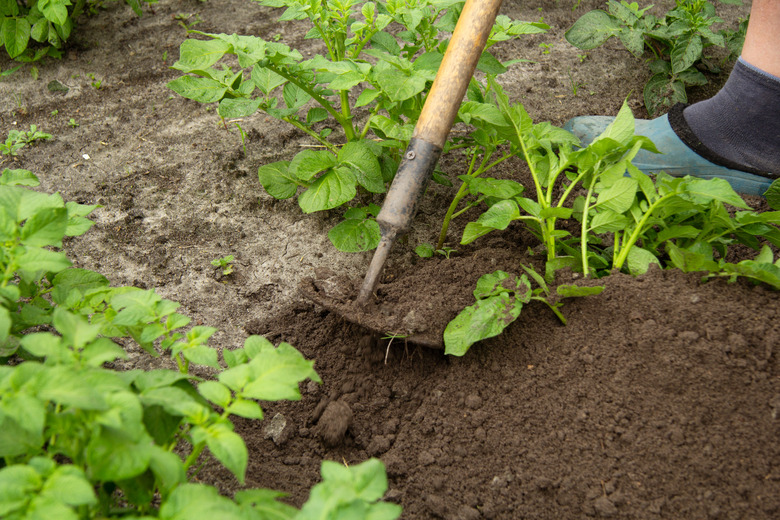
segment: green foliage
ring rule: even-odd
[[[202,103],[218,103],[218,113],[223,119],[246,117],[260,110],[301,130],[321,146],[321,150],[305,149],[292,159],[260,166],[258,177],[268,194],[280,199],[296,197],[304,214],[343,207],[357,198],[362,201],[346,211],[345,220],[329,233],[332,243],[343,251],[363,251],[377,247],[379,231],[365,198],[384,193],[397,168],[402,151],[406,148],[464,2],[455,0],[383,1],[368,2],[356,0],[329,2],[302,0],[257,0],[264,6],[284,8],[279,21],[306,20],[312,25],[306,37],[323,40],[328,53],[305,60],[302,53],[272,38],[192,32],[209,39],[184,41],[181,46],[179,59],[172,67],[187,74],[168,83],[169,87],[182,96]],[[543,32],[548,28],[545,24],[519,22],[499,15],[486,46],[527,34]],[[486,73],[499,74],[508,70],[487,50],[477,67]],[[238,68],[226,65],[222,59],[229,54],[237,57]]]
[[[523,222],[546,248],[545,277],[527,271],[549,297],[545,283],[554,281],[556,270],[567,267],[590,276],[604,276],[616,269],[638,275],[646,272],[651,265],[695,271],[708,269],[712,276],[746,277],[777,286],[777,266],[765,252],[757,260],[732,264],[725,262],[731,247],[740,244],[758,250],[766,242],[780,248],[780,211],[753,212],[724,179],[674,178],[662,172],[653,179],[636,168],[631,162],[641,148],[655,152],[655,147],[647,138],[636,135],[633,115],[625,103],[611,125],[587,147],[576,149],[577,137],[548,123],[534,123],[520,103],[512,105],[500,87],[489,78],[494,108],[503,120],[494,119],[496,135],[510,143],[510,153],[523,157],[528,165],[534,185],[535,198],[525,197],[523,190],[501,183],[502,190],[487,191],[479,184],[488,180],[464,175],[461,190],[472,189],[488,207],[476,220],[465,225],[461,243],[467,244],[492,231],[506,229],[513,221]],[[515,318],[523,304],[539,295],[527,296],[530,286],[521,278],[514,277],[508,286],[505,278],[495,278],[491,291],[475,291],[477,303],[460,314],[445,330],[445,344],[450,352],[461,356],[473,342],[496,335]],[[766,194],[771,207],[780,207],[780,188],[774,185]],[[579,222],[577,234],[560,229],[559,221],[573,219]],[[563,294],[558,286],[559,296],[576,296],[577,290]],[[555,305],[543,299],[564,322]],[[495,187],[492,180],[485,185]]]
[[[211,261],[211,265],[222,269],[222,275],[225,276],[232,274],[233,270],[233,266],[232,264],[234,260],[234,255],[228,255],[223,257],[218,258]]]
[[[74,268],[61,249],[63,237],[84,234],[92,224],[85,216],[96,207],[64,202],[59,195],[46,195],[23,187],[37,185],[37,178],[26,170],[5,170],[0,179],[0,357],[0,426],[0,516],[12,520],[34,518],[81,519],[114,518],[180,518],[209,516],[238,519],[317,517],[344,519],[347,512],[360,511],[362,518],[397,518],[399,507],[379,502],[387,486],[382,463],[374,459],[346,470],[348,475],[330,466],[323,466],[323,482],[318,488],[340,499],[324,501],[315,494],[302,512],[277,500],[283,494],[263,489],[244,490],[229,499],[210,486],[188,482],[197,474],[196,465],[206,449],[243,484],[248,461],[248,450],[231,422],[231,416],[262,420],[263,414],[259,401],[299,400],[299,383],[307,379],[321,382],[312,364],[288,343],[276,347],[263,337],[249,336],[241,349],[223,350],[223,363],[208,341],[217,329],[201,326],[187,328],[191,319],[176,312],[179,305],[152,292],[131,287],[112,287],[100,273]],[[123,346],[134,343],[153,356],[170,355],[179,369],[115,371],[110,363],[129,358]],[[208,381],[189,372],[193,364],[214,369],[215,379]]]
[[[18,151],[25,146],[34,144],[37,140],[48,140],[52,138],[51,134],[38,131],[36,125],[31,125],[29,131],[10,130],[5,142],[0,144],[0,155],[5,155],[16,156]]]
[[[718,68],[704,57],[704,51],[707,47],[716,46],[728,48],[732,56],[738,55],[744,40],[746,23],[742,22],[736,31],[715,30],[712,25],[723,22],[717,15],[713,4],[705,0],[677,0],[675,7],[659,18],[647,12],[652,6],[640,8],[636,2],[609,0],[608,11],[593,10],[580,17],[564,36],[573,45],[584,50],[596,48],[612,37],[617,37],[633,55],[640,59],[649,50],[654,58],[648,63],[653,75],[646,84],[644,90],[645,105],[651,116],[678,102],[687,103],[686,87],[704,85],[708,82],[705,76],[699,69],[703,67],[712,72],[719,72]],[[721,3],[741,3],[730,1]]]
[[[563,304],[557,299],[568,297],[580,297],[599,294],[604,290],[603,286],[588,287],[569,285],[561,285],[556,288],[556,296],[551,295],[549,288],[543,277],[527,266],[521,265],[526,272],[538,285],[534,290],[526,274],[519,276],[501,271],[484,275],[478,280],[474,294],[477,303],[464,309],[447,326],[444,333],[445,354],[463,356],[475,342],[499,335],[507,327],[519,317],[523,306],[533,300],[544,302],[565,325],[566,321],[559,309]]]
[[[9,57],[22,62],[33,62],[47,56],[58,58],[61,56],[61,50],[72,32],[77,18],[84,13],[94,13],[103,4],[102,0],[27,0],[20,2],[13,0],[0,0],[0,48],[4,46]],[[142,15],[140,0],[124,0],[138,16]],[[157,0],[144,0],[148,3],[156,3]]]

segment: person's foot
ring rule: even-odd
[[[636,120],[636,134],[646,136],[652,140],[661,154],[656,154],[641,150],[632,163],[645,173],[665,172],[674,176],[689,175],[702,178],[722,178],[728,181],[737,192],[750,195],[762,195],[780,174],[780,79],[751,65],[740,58],[722,89],[713,98],[688,106],[676,104],[667,115],[651,120]],[[614,118],[601,116],[584,116],[571,119],[564,127],[580,138],[583,145],[591,143]]]
[[[678,177],[689,175],[700,178],[722,178],[728,181],[737,193],[749,195],[762,195],[772,183],[773,179],[760,175],[722,166],[709,161],[696,153],[682,141],[672,129],[669,123],[668,114],[652,120],[635,120],[635,133],[649,138],[661,153],[657,154],[646,150],[640,150],[632,162],[637,168],[647,174],[657,173],[663,171],[670,175]],[[569,120],[563,127],[581,139],[581,145],[586,146],[599,136],[615,118],[607,116],[581,116]]]

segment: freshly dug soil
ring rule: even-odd
[[[37,81],[25,69],[0,81],[0,127],[4,133],[34,124],[55,137],[5,160],[2,167],[27,168],[41,177],[43,191],[60,191],[65,199],[103,206],[94,212],[95,229],[65,245],[78,266],[102,271],[114,283],[144,286],[183,304],[183,311],[200,323],[220,327],[211,344],[223,349],[237,348],[250,333],[293,344],[315,363],[324,384],[304,383],[301,402],[267,403],[265,422],[237,421],[237,428],[251,450],[247,484],[288,491],[290,503],[300,505],[318,479],[322,459],[354,464],[375,456],[385,461],[391,483],[387,498],[402,505],[408,519],[625,518],[771,519],[780,516],[780,390],[778,293],[746,282],[701,281],[701,275],[653,269],[638,279],[617,273],[598,281],[607,288],[598,296],[565,301],[566,327],[541,302],[528,305],[503,335],[476,345],[461,359],[393,337],[385,339],[314,304],[298,292],[305,278],[334,279],[343,292],[361,281],[371,255],[339,253],[325,235],[339,219],[338,211],[303,216],[294,201],[275,201],[263,191],[254,172],[263,163],[290,158],[310,141],[298,132],[259,114],[239,122],[248,135],[245,151],[235,126],[221,124],[214,108],[183,99],[165,87],[179,73],[169,69],[186,34],[181,17],[201,31],[275,36],[310,55],[322,51],[320,41],[303,39],[305,25],[276,23],[279,12],[245,0],[163,0],[141,19],[117,1],[94,18],[83,18],[63,60],[41,63]],[[651,72],[614,41],[587,53],[567,45],[562,34],[585,11],[605,4],[594,0],[505,1],[502,13],[524,20],[545,19],[552,31],[495,47],[500,59],[526,58],[500,78],[513,100],[522,102],[535,120],[558,124],[578,114],[615,114],[627,94],[637,117],[645,117],[640,93]],[[465,247],[457,246],[466,215],[454,223],[448,245],[459,250],[450,258],[419,259],[412,251],[420,242],[434,242],[453,189],[432,185],[410,235],[393,249],[374,304],[382,319],[410,330],[437,330],[473,299],[473,286],[480,275],[500,269],[521,273],[520,263],[539,266],[538,243],[518,226]],[[198,477],[230,494],[239,487],[233,476],[212,462]],[[725,73],[689,93],[692,101],[709,96],[725,81]],[[236,255],[235,273],[224,277],[209,261],[230,254]],[[454,178],[466,169],[462,156],[443,157],[441,166]],[[748,7],[723,6],[722,16],[731,24],[748,13]],[[494,175],[523,179],[524,168],[516,161]],[[133,365],[147,368],[161,363],[134,352]],[[69,89],[66,93],[46,88],[54,79]],[[567,283],[596,283],[571,276]],[[0,58],[2,71],[13,64]],[[90,75],[102,81],[97,90]]]

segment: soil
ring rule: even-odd
[[[179,74],[170,67],[186,34],[177,17],[203,31],[276,36],[308,55],[322,51],[320,41],[303,39],[304,25],[277,23],[278,12],[245,0],[162,0],[140,18],[118,1],[97,16],[81,19],[63,59],[39,64],[37,80],[24,69],[0,82],[2,132],[35,124],[55,138],[26,149],[2,167],[27,168],[41,177],[41,189],[81,203],[100,204],[92,231],[65,244],[76,265],[102,272],[114,283],[146,287],[178,302],[199,323],[220,327],[211,344],[224,350],[240,346],[249,333],[291,343],[315,362],[324,384],[304,383],[301,402],[265,403],[266,422],[236,421],[251,453],[246,485],[284,490],[292,504],[301,505],[318,479],[321,460],[355,464],[374,456],[385,462],[390,480],[387,499],[401,504],[409,519],[624,518],[770,519],[780,516],[780,321],[777,292],[745,282],[701,281],[701,275],[654,269],[637,278],[617,273],[599,281],[607,287],[599,296],[567,301],[562,309],[570,324],[564,327],[543,304],[530,304],[502,336],[477,344],[461,359],[398,338],[382,338],[303,298],[297,289],[305,279],[336,277],[344,287],[360,282],[372,255],[336,252],[325,235],[340,217],[336,211],[303,216],[294,201],[275,201],[263,191],[254,172],[262,163],[291,158],[308,140],[301,134],[259,113],[240,122],[248,134],[245,151],[236,127],[223,127],[213,108],[177,97],[165,85]],[[580,114],[615,114],[626,96],[637,117],[646,117],[640,96],[650,71],[615,42],[586,53],[567,45],[562,33],[587,9],[604,6],[602,1],[505,1],[501,12],[517,19],[536,20],[542,15],[552,31],[496,47],[500,59],[525,58],[500,79],[514,100],[522,101],[533,118],[558,124]],[[432,185],[409,237],[395,245],[379,288],[379,312],[407,327],[435,329],[469,303],[476,278],[499,268],[518,273],[520,262],[536,264],[538,245],[528,233],[514,227],[463,248],[456,244],[466,218],[457,221],[449,236],[453,258],[418,259],[412,249],[421,242],[433,242],[453,189]],[[198,476],[230,494],[240,486],[227,471],[212,463]],[[723,73],[689,94],[691,102],[710,96],[726,79]],[[209,261],[232,253],[236,258],[234,274],[223,276]],[[443,157],[442,166],[453,178],[465,169],[462,156]],[[748,13],[748,6],[723,6],[723,18],[732,22]],[[522,180],[523,165],[514,162],[498,173]],[[162,364],[134,352],[134,367]],[[54,79],[69,89],[66,93],[47,89]],[[2,71],[13,65],[7,58],[0,58]],[[756,209],[765,209],[761,200],[750,200]]]

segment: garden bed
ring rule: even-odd
[[[463,358],[444,357],[443,352],[376,336],[311,303],[297,291],[303,279],[328,273],[360,283],[371,255],[339,253],[327,240],[327,231],[339,220],[336,212],[303,216],[295,201],[277,201],[264,192],[255,173],[261,164],[290,158],[310,141],[302,134],[259,113],[240,122],[247,135],[245,151],[236,127],[223,127],[215,108],[180,98],[165,86],[181,74],[170,68],[186,35],[180,19],[202,31],[279,36],[310,55],[322,50],[297,27],[276,23],[278,13],[245,0],[163,0],[140,19],[118,2],[80,24],[63,59],[40,64],[37,81],[24,69],[0,81],[2,132],[36,125],[55,138],[23,149],[2,167],[25,168],[40,176],[42,189],[85,204],[101,204],[91,217],[98,223],[90,232],[65,244],[77,266],[103,272],[113,283],[153,288],[163,297],[179,301],[197,323],[220,328],[210,344],[227,350],[241,345],[248,334],[263,334],[275,343],[286,340],[312,359],[324,384],[305,383],[302,402],[268,403],[265,422],[239,421],[238,430],[251,450],[246,484],[287,491],[290,502],[300,506],[318,477],[322,459],[354,464],[378,456],[386,465],[390,483],[387,499],[403,505],[405,518],[576,518],[596,515],[629,518],[776,518],[780,511],[780,370],[777,347],[780,342],[780,297],[770,289],[743,281],[701,283],[701,275],[654,269],[637,278],[618,273],[601,280],[606,287],[601,295],[567,301],[561,310],[570,322],[565,328],[545,305],[532,302],[502,336],[475,345]],[[640,92],[650,73],[616,42],[586,53],[567,44],[562,33],[586,10],[602,4],[590,1],[529,1],[504,1],[503,14],[535,22],[542,14],[552,30],[495,48],[502,61],[518,56],[533,61],[514,65],[501,79],[512,100],[522,102],[535,121],[559,123],[579,114],[616,114],[626,95],[636,117],[644,117]],[[436,312],[444,321],[470,302],[476,278],[499,268],[520,273],[520,263],[537,263],[538,242],[518,227],[463,247],[457,246],[461,223],[449,232],[453,258],[420,259],[413,252],[418,243],[434,241],[452,191],[437,185],[430,189],[411,234],[393,250],[378,294],[415,302],[415,308],[384,304],[383,312],[423,324]],[[232,475],[213,463],[197,476],[228,494],[240,487]],[[327,426],[318,419],[331,401],[339,401],[343,416]],[[225,276],[209,262],[234,254],[234,273]],[[466,165],[455,154],[441,161],[453,179]],[[694,100],[709,96],[726,78],[721,74],[707,87],[689,92]],[[279,413],[287,425],[272,437],[266,426]],[[502,174],[523,179],[522,164],[505,164]],[[747,14],[747,7],[729,7],[730,19]],[[343,436],[326,435],[340,426],[349,426]],[[762,200],[749,199],[754,209],[766,209]],[[140,351],[134,363],[149,366]],[[50,88],[55,80],[69,90]],[[13,64],[3,56],[2,71]]]

